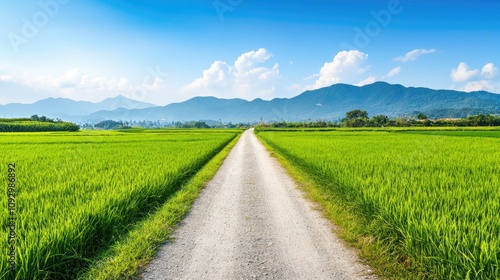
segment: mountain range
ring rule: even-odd
[[[312,119],[337,120],[345,116],[346,111],[359,109],[368,111],[370,116],[381,114],[391,117],[399,117],[405,115],[414,115],[420,111],[431,117],[464,117],[481,113],[486,114],[500,114],[500,95],[484,91],[466,92],[447,90],[436,90],[425,88],[405,87],[401,85],[394,85],[383,82],[377,82],[372,84],[360,87],[346,84],[335,84],[329,87],[304,92],[294,98],[277,98],[267,101],[260,99],[249,101],[241,99],[221,99],[213,97],[196,97],[180,103],[175,103],[164,106],[158,106],[128,99],[122,96],[106,99],[99,103],[95,103],[59,98],[51,98],[42,100],[32,104],[14,104],[0,105],[0,117],[25,117],[35,114],[77,122],[97,122],[103,120],[160,120],[167,121],[220,120],[224,122],[256,122],[262,119],[266,121],[298,121]]]
[[[35,114],[41,116],[43,115],[52,118],[58,118],[70,121],[79,121],[86,118],[87,115],[100,111],[112,111],[120,108],[127,109],[143,109],[153,107],[157,106],[156,105],[133,100],[127,98],[123,96],[116,96],[118,97],[104,99],[100,102],[96,103],[85,101],[76,101],[64,98],[49,98],[38,101],[32,104],[27,104],[13,103],[4,105],[0,105],[0,118],[25,117],[29,117]]]

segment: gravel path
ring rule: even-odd
[[[318,211],[313,210],[313,204],[305,200],[293,181],[273,157],[272,158],[250,129],[245,132],[231,152],[213,179],[207,186],[194,204],[193,208],[173,235],[175,241],[164,245],[142,275],[144,279],[374,279],[369,268],[358,263],[354,252],[343,245],[332,232],[332,225],[322,217]]]

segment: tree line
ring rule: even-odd
[[[150,121],[146,120],[140,121],[123,121],[105,120],[99,122],[95,124],[90,123],[86,123],[82,125],[82,129],[94,129],[115,130],[120,129],[143,128],[155,129],[162,128],[182,128],[186,129],[193,128],[239,128],[248,127],[252,124],[237,123],[233,124],[232,122],[224,123],[220,121],[187,121],[183,122],[179,121],[173,121],[169,122],[161,121]]]
[[[327,121],[320,119],[315,121],[289,122],[284,121],[278,122],[273,122],[266,124],[261,121],[258,126],[265,126],[279,128],[310,127],[312,128],[325,127],[408,127],[413,126],[430,127],[453,126],[500,126],[500,116],[480,114],[463,118],[452,118],[430,119],[425,114],[420,112],[413,116],[407,116],[391,118],[385,115],[376,115],[370,118],[367,111],[361,110],[353,110],[348,112],[347,112],[345,117],[338,121]]]

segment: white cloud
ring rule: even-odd
[[[12,75],[0,75],[0,81],[6,82],[10,82],[15,81],[15,77]]]
[[[118,79],[109,79],[107,76],[93,77],[88,74],[83,73],[83,72],[80,68],[76,68],[67,72],[61,76],[51,79],[51,77],[46,77],[49,81],[52,80],[52,85],[56,88],[61,89],[67,92],[74,91],[85,90],[89,89],[99,91],[128,91],[132,89],[127,79],[123,77]]]
[[[419,56],[429,54],[435,53],[437,51],[434,49],[429,49],[431,50],[423,49],[415,49],[407,53],[403,56],[398,57],[393,60],[398,61],[399,61],[404,63],[410,61],[415,61]]]
[[[245,74],[246,73],[247,73],[253,69],[255,64],[260,63],[262,63],[270,59],[272,55],[270,52],[263,48],[258,49],[260,50],[255,51],[251,51],[240,55],[234,64],[236,70],[241,72]]]
[[[481,72],[483,76],[487,79],[493,79],[497,76],[498,70],[494,65],[493,63],[488,63],[483,67]]]
[[[477,69],[471,70],[465,62],[461,62],[457,68],[453,68],[450,75],[451,79],[456,82],[466,82],[466,84],[462,86],[455,87],[466,92],[479,91],[483,90],[493,92],[500,92],[500,85],[495,79],[498,73],[498,69],[494,65],[493,63],[488,63],[483,66],[481,70]]]
[[[384,77],[393,77],[397,75],[401,72],[401,67],[397,67],[388,72],[386,76]]]
[[[314,73],[316,74],[313,74],[303,79],[304,81],[313,79],[321,76],[320,75],[319,73]]]
[[[329,86],[336,83],[345,82],[351,82],[359,78],[359,76],[368,70],[369,66],[362,66],[367,61],[368,55],[362,52],[355,50],[351,50],[349,51],[341,51],[335,56],[332,62],[326,62],[320,70],[318,74],[319,76],[315,83],[305,87],[311,89],[317,89],[323,87]]]
[[[227,85],[228,74],[232,68],[225,62],[219,61],[215,61],[208,69],[203,71],[202,77],[198,78],[190,84],[184,87],[187,90],[194,90],[202,88],[215,87],[213,86],[226,87]]]
[[[0,74],[0,85],[6,88],[21,89],[23,96],[7,97],[0,97],[5,102],[17,102],[22,99],[25,102],[33,102],[42,98],[53,97],[64,97],[77,100],[98,101],[110,97],[121,95],[138,100],[147,101],[158,95],[159,91],[164,90],[164,80],[158,75],[147,75],[141,82],[135,84],[125,77],[113,78],[106,76],[96,76],[85,72],[80,68],[77,67],[59,75],[47,74],[49,75],[34,75],[30,73],[17,71],[10,69],[2,70]]]
[[[467,81],[476,76],[479,72],[479,70],[470,70],[467,64],[463,62],[461,62],[458,66],[457,68],[453,68],[450,74],[451,79],[456,82],[463,82]]]
[[[72,93],[78,94],[80,92],[88,90],[91,90],[95,92],[122,92],[124,93],[133,89],[128,80],[123,77],[117,79],[104,76],[94,77],[85,73],[79,68],[74,68],[59,76],[55,76],[51,74],[44,76],[34,76],[29,73],[15,73],[11,75],[4,75],[0,76],[0,81],[7,81],[17,83],[26,86],[35,90],[41,90],[51,92],[53,92],[55,96],[60,96],[60,93],[66,93],[62,96]]]
[[[208,69],[204,70],[203,75],[181,89],[186,92],[196,92],[197,95],[205,94],[212,95],[219,97],[233,98],[237,97],[251,99],[258,97],[269,97],[275,90],[275,82],[280,78],[279,65],[275,64],[271,69],[260,65],[267,62],[271,59],[272,55],[268,50],[261,48],[258,50],[245,53],[239,56],[232,66],[225,61],[215,61]]]
[[[483,91],[495,91],[495,86],[488,80],[480,80],[478,81],[472,81],[467,83],[462,90],[468,92],[485,90]]]
[[[357,86],[362,86],[366,85],[371,84],[377,81],[376,77],[372,76],[369,76],[368,78],[358,83]]]
[[[76,68],[71,70],[59,77],[55,79],[54,79],[53,83],[55,87],[60,88],[72,88],[78,86],[82,81],[83,76],[80,69]]]

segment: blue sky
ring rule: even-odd
[[[170,1],[107,0],[42,0],[34,1],[0,1],[0,104],[16,102],[27,103],[50,97],[63,97],[94,102],[119,95],[160,105],[186,100],[194,96],[215,96],[224,98],[265,99],[294,96],[304,91],[340,83],[359,85],[380,81],[411,86],[471,91],[484,90],[500,93],[499,56],[500,36],[500,0],[478,1],[387,0],[379,1],[290,0],[286,2],[251,0],[177,0]]]

